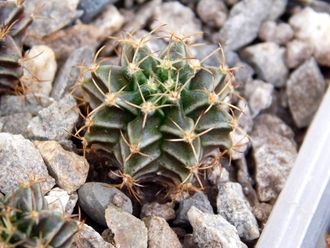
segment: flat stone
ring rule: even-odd
[[[312,46],[314,52],[313,54],[317,62],[322,65],[326,66],[330,66],[330,15],[326,13],[321,13],[314,11],[311,7],[307,7],[300,11],[295,14],[290,18],[289,22],[295,32],[295,37],[300,40],[305,41]]]
[[[272,94],[274,89],[274,85],[261,81],[263,80],[253,80],[246,84],[245,91],[245,95],[248,99],[248,101],[250,108],[252,116],[253,117],[257,116],[261,111],[266,109],[271,106],[272,102]]]
[[[34,46],[27,52],[25,54],[22,64],[24,71],[23,78],[22,76],[21,80],[27,92],[33,94],[38,93],[49,96],[52,89],[52,85],[57,69],[57,65],[55,55],[52,49],[47,46],[43,45],[37,45],[39,46]]]
[[[272,4],[272,0],[243,0],[234,5],[230,11],[229,16],[223,27],[218,34],[214,37],[215,41],[220,41],[222,45],[226,47],[230,50],[237,50],[242,47],[248,44],[256,38],[258,34],[259,29],[263,21],[265,21],[269,16]]]
[[[84,12],[82,17],[80,18],[85,22],[89,22],[101,12],[107,5],[112,4],[118,1],[119,0],[80,0],[79,5],[79,9],[83,10]]]
[[[202,192],[197,192],[192,196],[188,198],[181,201],[179,205],[179,207],[177,211],[177,216],[175,220],[174,219],[174,224],[179,225],[184,225],[189,224],[187,213],[192,206],[193,206],[202,211],[208,213],[213,213],[213,209],[206,195]]]
[[[161,204],[157,202],[150,202],[152,203],[147,203],[143,205],[141,211],[141,215],[140,213],[141,218],[147,217],[154,216],[160,217],[166,220],[166,221],[174,219],[176,217],[175,210],[172,208],[174,207],[172,203],[169,203]]]
[[[202,21],[208,25],[208,26],[216,28],[221,28],[225,22],[227,18],[228,13],[228,9],[223,1],[215,0],[202,0],[198,2],[196,9],[197,14],[198,14]]]
[[[131,248],[147,248],[148,244],[148,231],[144,223],[144,222],[123,210],[112,205],[109,205],[105,211],[105,217],[107,225],[111,231],[114,235],[114,241],[117,246]]]
[[[81,74],[81,70],[80,66],[85,66],[87,67],[91,65],[93,60],[94,54],[94,49],[88,46],[75,49],[72,54],[68,57],[65,63],[59,71],[55,81],[51,95],[54,99],[58,100],[71,91],[73,86],[75,85],[82,76]]]
[[[236,229],[227,221],[220,215],[216,215],[207,213],[204,213],[193,206],[189,211],[188,214],[189,221],[193,228],[193,240],[197,243],[198,247],[209,248],[248,248],[245,244],[241,242]]]
[[[263,43],[259,43],[255,45],[250,46],[242,50],[241,55],[255,70],[260,79],[272,84],[277,87],[281,87],[285,85],[288,74],[288,70],[285,64],[284,55],[285,49],[280,47],[276,43],[268,42]]]
[[[79,118],[79,111],[76,107],[76,103],[75,99],[71,95],[67,95],[59,101],[55,102],[47,107],[39,111],[38,115],[32,119],[29,123],[28,127],[29,135],[35,139],[48,140],[55,140],[59,142],[62,142],[70,138],[70,134]]]
[[[7,132],[13,134],[21,134],[26,137],[27,135],[27,127],[29,122],[32,118],[32,114],[27,112],[25,113],[19,113],[13,114],[6,116],[0,117],[0,132]]]
[[[49,191],[55,184],[55,180],[49,176],[46,166],[39,152],[30,141],[19,135],[14,135],[7,133],[0,133],[0,191],[6,194],[14,191],[22,183],[30,181],[41,181],[41,187],[44,192]]]
[[[297,150],[296,145],[292,139],[287,137],[287,134],[283,134],[283,132],[287,133],[288,127],[284,127],[286,123],[282,122],[281,127],[279,127],[279,118],[272,118],[276,120],[272,124],[272,120],[270,117],[266,126],[263,122],[262,118],[259,122],[259,116],[255,120],[254,129],[251,134],[251,138],[256,169],[256,175],[257,193],[260,201],[265,202],[273,201],[274,202],[281,191],[291,170],[294,165],[295,160],[297,156]]]
[[[182,246],[176,234],[170,227],[166,221],[166,220],[160,217],[152,216],[153,217],[148,217],[143,219],[144,222],[148,230],[148,248],[181,248]]]
[[[28,13],[34,14],[38,18],[34,18],[33,22],[31,26],[28,31],[28,35],[33,38],[37,37],[41,38],[57,31],[71,23],[74,20],[79,17],[80,13],[76,11],[80,0],[69,0],[65,1],[59,0],[49,0],[45,1],[41,0],[31,0],[24,2]]]
[[[73,152],[68,151],[64,150],[60,144],[55,141],[35,141],[34,144],[38,149],[46,164],[48,168],[49,172],[56,181],[56,184],[69,193],[73,192],[80,188],[86,181],[89,169],[89,165],[87,160]]]
[[[194,13],[190,8],[183,5],[179,2],[165,2],[156,8],[153,16],[154,20],[150,25],[151,29],[158,27],[161,25],[166,24],[166,28],[165,29],[167,33],[173,32],[177,34],[182,36],[187,35],[192,35],[190,34],[201,32],[201,23],[196,17]],[[194,36],[189,40],[195,40],[199,38],[198,36]]]
[[[99,224],[106,226],[105,216],[104,218],[105,209],[110,205],[118,207],[129,213],[133,213],[133,209],[131,201],[126,195],[119,190],[115,188],[111,188],[105,184],[101,183],[93,182],[88,182],[81,187],[78,191],[79,199],[79,203],[81,207],[86,213],[89,217]]]
[[[288,98],[289,107],[296,125],[299,127],[305,127],[309,125],[322,100],[323,95],[325,91],[326,84],[322,74],[315,60],[312,58],[307,61],[295,70],[291,75],[287,83],[286,91]]]
[[[269,42],[273,42],[280,45],[286,44],[287,42],[293,38],[294,34],[294,33],[290,25],[286,23],[282,23],[278,24],[276,22],[272,21],[267,21],[262,24],[260,29],[259,32],[259,37],[262,41]]]
[[[45,198],[48,204],[48,209],[53,210],[51,211],[56,211],[64,215],[70,216],[73,212],[73,211],[78,199],[78,196],[76,192],[69,194],[64,190],[60,188],[56,187],[57,188],[53,188],[50,192],[49,191],[45,197]]]
[[[43,95],[39,94],[28,94],[26,95],[21,95],[17,96],[13,95],[5,95],[0,97],[0,116],[5,116],[18,113],[30,113],[34,115],[35,115],[42,109],[47,107],[53,103],[55,103],[53,99]]]
[[[81,228],[78,233],[74,236],[74,241],[72,245],[72,248],[115,248],[113,245],[105,241],[99,233],[95,231],[92,227],[85,224],[81,223]]]
[[[253,240],[258,238],[260,234],[257,222],[252,212],[252,210],[248,202],[245,198],[243,192],[242,187],[239,183],[228,182],[217,185],[219,192],[217,198],[217,206],[218,214],[222,215],[228,222],[235,226],[237,230],[240,237],[246,240]]]

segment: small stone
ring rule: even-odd
[[[211,170],[210,171],[208,176],[208,180],[214,185],[217,185],[223,182],[226,182],[230,180],[230,177],[229,173],[226,168],[218,166],[216,166]]]
[[[27,12],[32,14],[36,16],[34,19],[32,24],[28,31],[28,35],[33,38],[37,37],[41,38],[57,31],[69,24],[79,16],[79,12],[77,12],[77,8],[80,0],[69,0],[65,1],[59,0],[49,0],[45,1],[39,0],[30,0],[25,2]]]
[[[118,1],[119,0],[80,0],[79,6],[79,10],[80,9],[84,11],[83,15],[81,19],[85,22],[89,22],[101,12],[107,5],[112,4]]]
[[[285,64],[284,59],[284,54],[285,50],[274,43],[270,42],[266,42],[250,46],[242,50],[241,55],[255,70],[258,76],[263,80],[272,84],[277,87],[281,87],[285,85],[288,74],[288,70]]]
[[[287,137],[287,135],[283,135],[283,130],[288,130],[289,127],[284,128],[285,124],[283,121],[280,128],[279,125],[279,120],[277,117],[273,123],[270,118],[267,124],[263,124],[263,119],[259,120],[260,116],[255,119],[255,124],[254,129],[251,134],[251,138],[256,169],[256,175],[257,193],[260,200],[264,202],[273,201],[275,200],[281,191],[291,170],[294,165],[295,160],[297,156],[297,150],[296,145],[293,140]]]
[[[269,15],[272,4],[272,0],[243,0],[236,4],[230,11],[229,17],[220,31],[220,32],[215,35],[214,40],[219,41],[226,47],[230,50],[236,50],[248,44],[256,38],[261,24],[266,20]]]
[[[38,115],[29,122],[28,129],[30,136],[36,139],[51,140],[55,140],[59,142],[62,142],[69,138],[70,138],[70,134],[79,118],[79,111],[76,107],[76,103],[75,99],[71,95],[67,95],[59,101],[55,102],[47,107],[39,111]]]
[[[314,52],[314,56],[317,62],[322,65],[326,66],[330,66],[330,15],[326,13],[322,13],[316,12],[310,7],[306,7],[301,11],[295,14],[290,18],[289,22],[295,32],[295,37],[300,40],[305,41],[312,46]]]
[[[272,205],[270,204],[265,203],[262,203],[255,205],[252,210],[252,211],[254,215],[258,220],[259,221],[263,223],[266,223],[269,217],[272,210]]]
[[[153,217],[148,217],[143,219],[144,222],[148,230],[148,248],[181,248],[182,246],[176,234],[170,227],[166,221],[166,220],[160,217],[152,216]]]
[[[148,244],[148,231],[144,223],[144,222],[123,210],[112,205],[109,205],[105,211],[105,216],[106,222],[108,227],[114,235],[114,241],[116,246],[125,247],[143,248],[147,248]]]
[[[197,7],[196,9],[197,13],[203,22],[207,24],[208,26],[216,28],[221,28],[225,22],[227,18],[228,13],[228,9],[223,1],[215,0],[202,0],[198,2]]]
[[[277,19],[281,16],[282,16],[285,11],[287,6],[288,0],[272,0],[272,4],[270,9],[270,13],[268,17],[268,19],[272,20],[276,20]]]
[[[91,219],[100,224],[106,226],[105,216],[104,218],[105,209],[110,205],[118,207],[129,213],[133,213],[133,209],[131,201],[126,195],[119,190],[115,188],[111,188],[105,184],[101,183],[93,182],[88,182],[81,187],[78,191],[79,199],[79,203],[81,207]]]
[[[273,84],[266,83],[260,80],[253,80],[248,83],[245,88],[245,96],[248,97],[248,100],[251,112],[253,117],[257,116],[262,110],[266,109],[271,106],[272,102],[272,95],[274,88]]]
[[[245,154],[250,146],[250,141],[248,136],[246,132],[243,130],[239,128],[235,128],[230,134],[231,139],[233,144],[232,147],[231,154],[231,158],[234,160],[240,159],[243,157],[245,157]]]
[[[158,6],[155,10],[153,18],[156,20],[151,23],[151,29],[157,28],[161,25],[166,24],[166,32],[169,33],[173,32],[177,34],[182,36],[187,35],[192,35],[190,34],[201,32],[201,24],[194,14],[194,13],[190,8],[183,5],[179,2],[167,2]],[[189,40],[196,40],[199,36],[194,36]]]
[[[63,149],[61,145],[55,141],[35,141],[34,144],[39,150],[48,168],[49,172],[56,180],[56,184],[69,193],[73,192],[80,188],[85,182],[88,174],[89,169],[89,165],[86,159],[72,152],[67,151]]]
[[[151,203],[147,203],[143,205],[141,211],[141,215],[140,213],[141,218],[152,216],[155,216],[160,217],[166,220],[166,221],[174,219],[176,217],[175,212],[174,208],[173,210],[173,205],[172,203],[160,204],[157,202],[153,202]]]
[[[323,95],[325,91],[326,84],[322,74],[315,60],[312,58],[307,61],[295,70],[291,75],[287,83],[287,87],[286,91],[288,98],[289,107],[296,125],[299,127],[305,127],[309,125],[322,100]]]
[[[72,245],[72,248],[115,248],[111,243],[105,242],[101,235],[97,232],[91,227],[85,224],[82,224],[82,229],[81,227],[79,231],[74,237],[74,241]]]
[[[211,248],[248,248],[245,244],[241,242],[236,229],[220,215],[216,215],[207,213],[204,213],[198,209],[193,207],[189,210],[188,215],[189,221],[193,228],[193,237],[195,242],[197,243],[198,247]]]
[[[125,19],[114,5],[108,5],[102,12],[100,16],[92,23],[97,28],[99,35],[98,39],[104,39],[108,38],[109,34],[111,34],[119,30],[123,26]],[[95,2],[100,1],[98,0]]]
[[[260,29],[259,32],[259,38],[263,41],[269,42],[273,42],[280,45],[286,44],[287,42],[293,38],[294,33],[290,25],[286,23],[275,24],[277,23],[273,21],[267,21],[262,24]]]
[[[301,64],[307,60],[312,57],[313,51],[313,47],[306,42],[298,40],[295,39],[290,42],[289,41],[286,45],[286,49],[285,58],[286,64],[290,69],[298,67]]]
[[[77,49],[69,56],[65,63],[61,68],[56,78],[51,95],[54,99],[58,100],[64,96],[65,94],[69,93],[72,88],[77,82],[80,79],[81,73],[79,66],[84,66],[89,67],[92,63],[94,54],[94,50],[88,46],[86,46]],[[76,91],[73,92],[76,93]]]
[[[17,96],[13,95],[5,95],[0,97],[0,116],[4,116],[19,113],[27,113],[27,112],[32,114],[35,115],[42,109],[47,107],[53,103],[55,103],[53,99],[43,95],[39,94],[29,94],[25,95],[21,95]]]
[[[66,191],[60,188],[56,187],[51,190],[45,197],[46,200],[48,204],[48,208],[51,210],[56,211],[62,214],[69,216],[71,215],[77,202],[78,198],[78,196],[76,192],[73,193],[69,195]]]
[[[239,84],[238,85],[238,89],[236,89],[240,92],[243,92],[246,84],[250,82],[253,78],[253,76],[255,73],[253,68],[248,64],[240,61],[241,62],[236,63],[235,66],[238,69],[234,71],[235,75],[235,83]]]
[[[254,216],[251,211],[251,208],[247,200],[245,199],[241,185],[238,183],[227,182],[219,184],[218,188],[217,205],[218,214],[222,215],[228,222],[235,226],[237,230],[240,237],[246,240],[252,240],[257,239],[260,235],[257,222]]]
[[[174,221],[174,224],[179,225],[184,225],[189,224],[187,213],[192,206],[193,206],[202,211],[206,213],[213,213],[213,209],[206,195],[202,192],[196,192],[194,195],[188,198],[181,201],[179,205],[179,207],[177,211],[177,217]]]
[[[26,53],[22,63],[24,70],[23,76],[21,80],[28,93],[38,93],[43,94],[49,96],[52,89],[52,83],[56,74],[57,66],[55,55],[52,49],[44,45],[40,45],[38,46],[34,46]]]
[[[45,192],[50,190],[55,184],[55,180],[49,176],[46,166],[40,154],[30,141],[19,135],[14,135],[7,133],[0,133],[0,191],[7,194],[15,190],[20,184],[31,180],[36,181],[40,180],[42,189]]]
[[[32,118],[32,114],[27,112],[28,113],[19,113],[8,115],[9,116],[0,117],[0,132],[6,132],[14,134],[22,134],[23,136],[27,136],[27,127],[29,122]]]
[[[253,125],[253,118],[248,104],[245,99],[240,99],[237,106],[241,109],[242,112],[241,113],[238,117],[238,126],[248,133],[252,131]]]

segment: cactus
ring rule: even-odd
[[[160,55],[151,51],[148,47],[149,36],[145,36],[140,39],[130,38],[118,39],[122,45],[119,66],[97,63],[89,68],[90,77],[81,83],[85,100],[93,110],[87,115],[85,124],[77,133],[85,129],[85,134],[82,139],[84,148],[99,149],[113,153],[121,166],[119,176],[123,177],[123,182],[129,189],[144,181],[155,180],[168,186],[181,186],[191,182],[194,177],[202,188],[198,175],[200,171],[206,169],[203,159],[208,152],[219,147],[225,151],[232,149],[230,133],[233,129],[234,121],[232,107],[229,100],[234,92],[232,73],[223,64],[219,67],[203,66],[203,61],[192,58],[188,43],[183,39],[172,34],[169,38],[168,46]]]
[[[19,1],[15,4],[14,2],[8,1],[0,1],[0,70],[0,93],[5,92],[11,91],[15,90],[19,83],[19,79],[23,74],[23,70],[19,62],[22,57],[22,46],[21,41],[25,30],[31,22],[33,20],[29,17],[25,16],[24,11],[23,2]]]
[[[78,225],[75,221],[66,219],[59,213],[47,209],[47,203],[41,191],[39,184],[28,185],[22,186],[4,199],[0,200],[0,247],[56,247],[61,248],[70,247],[71,242],[74,235],[78,230]]]

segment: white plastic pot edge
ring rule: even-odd
[[[309,129],[300,150],[294,166],[268,220],[256,247],[261,248],[326,248],[325,237],[328,230],[330,222],[330,87],[329,87]]]

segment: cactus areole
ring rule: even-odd
[[[85,100],[89,103],[92,109],[86,120],[86,132],[83,140],[90,145],[113,153],[121,166],[121,174],[126,182],[132,182],[157,179],[161,182],[169,181],[175,185],[182,185],[191,181],[203,167],[202,161],[205,155],[213,149],[219,147],[225,150],[231,149],[232,145],[230,134],[233,128],[233,118],[230,104],[228,100],[233,93],[232,76],[223,66],[215,67],[203,66],[202,62],[192,57],[187,43],[182,39],[171,36],[166,49],[157,55],[148,48],[148,37],[146,36],[138,40],[127,39],[121,40],[122,46],[119,66],[102,64],[93,67],[90,78],[84,81],[82,85]]]

